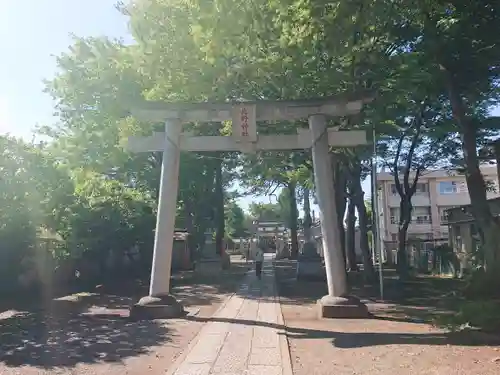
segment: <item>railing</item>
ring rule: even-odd
[[[424,215],[422,216],[417,216],[412,218],[412,222],[409,224],[432,224],[432,220],[430,216],[428,215]],[[390,223],[393,224],[398,224],[399,222],[399,217],[394,216],[390,216]]]
[[[422,273],[433,272],[441,274],[451,274],[455,271],[453,261],[454,260],[449,258],[455,256],[452,254],[443,254],[440,252],[433,250],[439,245],[446,244],[449,240],[446,238],[438,238],[440,239],[415,241],[416,240],[409,240],[406,248],[406,252],[409,266]],[[397,241],[386,241],[384,244],[386,252],[388,256],[388,261],[393,264],[397,264],[397,255],[398,245]]]

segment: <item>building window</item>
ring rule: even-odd
[[[439,185],[439,193],[442,194],[447,195],[445,194],[467,193],[468,189],[465,181],[440,181],[438,187]]]
[[[431,219],[431,208],[427,206],[425,207],[414,207],[412,214],[412,221],[416,223],[417,224],[429,224],[432,222]]]
[[[416,224],[431,224],[432,221],[430,215],[419,215],[414,218]]]
[[[443,182],[439,182],[439,193],[442,194],[454,194],[458,192],[457,183],[453,181],[441,181]]]
[[[452,208],[456,206],[441,206],[443,207],[439,207],[440,221],[441,225],[447,225],[449,219],[447,210]]]
[[[399,208],[390,208],[390,223],[393,224],[398,224],[399,220]]]
[[[429,192],[429,185],[426,183],[417,183],[416,186],[416,194],[425,194]]]
[[[417,183],[416,186],[415,194],[428,194],[429,190],[429,187],[428,183]],[[398,195],[397,189],[395,184],[391,184],[391,191],[392,195]]]
[[[419,224],[432,224],[431,215],[431,208],[427,206],[421,207],[418,206],[413,208],[412,215],[412,223]],[[399,224],[400,214],[399,208],[390,208],[390,224]]]

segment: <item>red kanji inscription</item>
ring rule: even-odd
[[[248,111],[246,107],[243,107],[241,110],[240,114],[241,126],[241,135],[243,136],[247,136],[249,135],[248,130],[249,125],[248,124]]]

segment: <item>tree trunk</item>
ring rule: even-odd
[[[493,274],[500,270],[500,234],[498,222],[492,214],[487,199],[486,186],[480,170],[477,152],[477,132],[474,124],[466,115],[465,105],[461,96],[455,84],[455,79],[447,69],[443,67],[444,72],[447,80],[447,87],[454,116],[462,131],[461,133],[463,145],[462,147],[466,166],[465,175],[471,201],[472,213],[481,231],[484,248],[483,246],[486,272],[490,269]]]
[[[303,206],[304,214],[303,226],[305,242],[311,242],[312,240],[311,226],[312,226],[311,210],[310,203],[310,192],[308,188],[304,188],[303,196],[304,204]]]
[[[355,227],[356,219],[355,209],[356,209],[354,202],[350,197],[348,205],[346,223],[347,221],[346,242],[346,252],[348,268],[349,271],[359,271],[357,264],[355,247],[356,245],[355,241],[356,235]]]
[[[400,279],[406,279],[408,275],[408,254],[406,250],[407,242],[407,233],[408,225],[404,225],[398,229],[398,241],[397,264],[397,268]]]
[[[409,225],[411,221],[411,216],[413,208],[411,202],[411,197],[408,200],[402,197],[400,203],[400,216],[398,228],[398,240],[397,263],[397,268],[400,279],[405,280],[408,276],[408,264],[407,241],[407,233]]]
[[[500,139],[497,139],[494,144],[494,154],[496,162],[497,168],[497,185],[499,190],[500,188]],[[500,191],[497,191],[497,193],[500,193]]]
[[[215,220],[216,234],[215,238],[216,254],[221,254],[221,251],[224,245],[225,227],[224,197],[223,185],[222,176],[222,160],[216,168],[215,173],[215,185],[214,189],[215,201]]]
[[[361,174],[360,165],[358,164],[353,166],[351,177],[351,199],[353,200],[358,212],[359,217],[360,239],[360,249],[362,254],[363,268],[366,280],[375,280],[375,271],[373,265],[370,248],[370,244],[368,234],[368,229],[370,225],[368,215],[364,201],[364,193],[361,184]]]
[[[403,179],[402,184],[399,176],[400,170],[400,165],[401,151],[405,137],[407,136],[407,131],[403,132],[399,139],[396,153],[393,164],[394,180],[396,189],[400,197],[400,211],[398,225],[398,240],[397,263],[397,270],[401,281],[408,277],[408,256],[406,247],[407,243],[407,230],[412,218],[411,216],[413,211],[412,198],[415,193],[418,180],[421,172],[424,166],[420,164],[416,169],[412,184],[410,181],[410,173],[415,150],[420,138],[420,133],[422,128],[425,105],[423,105],[421,110],[415,121],[416,125],[414,133],[411,138],[411,143],[406,158],[403,174]]]
[[[291,182],[286,186],[289,192],[290,204],[290,221],[289,225],[291,234],[291,250],[290,255],[291,259],[297,259],[299,250],[298,242],[297,213],[296,183]]]

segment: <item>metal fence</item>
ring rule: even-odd
[[[448,244],[448,238],[440,238],[442,239],[424,240],[409,240],[406,247],[406,254],[408,258],[408,265],[417,271],[423,273],[434,273],[446,275],[451,275],[455,273],[456,265],[455,253],[438,251],[435,249],[441,245]],[[397,257],[398,244],[397,241],[385,241],[385,250],[388,258],[387,261],[391,264],[397,264],[398,255]]]

